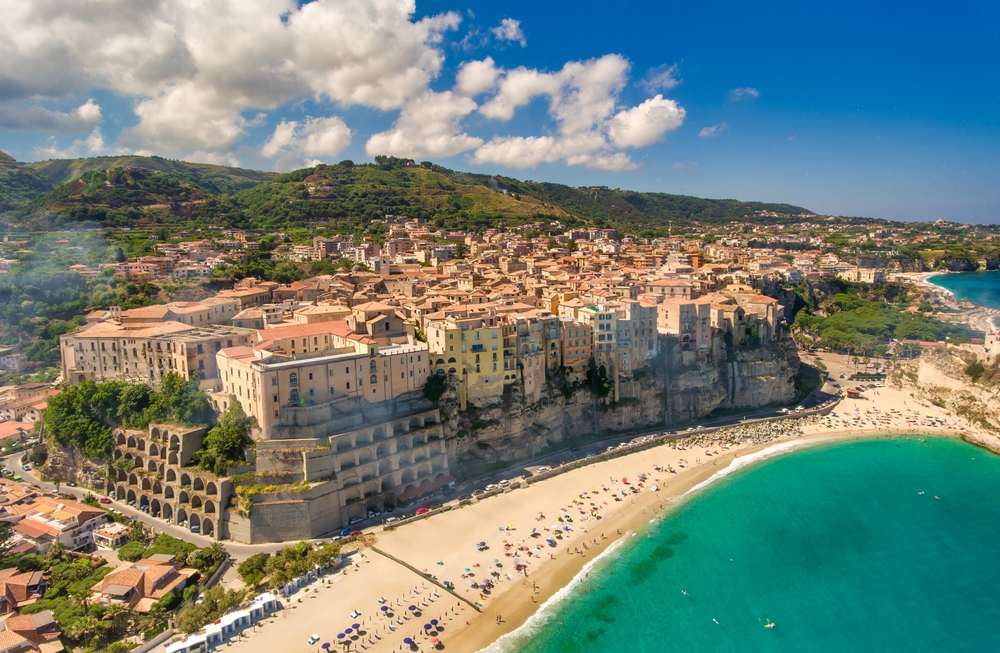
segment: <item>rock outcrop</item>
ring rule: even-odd
[[[63,482],[72,481],[83,487],[96,488],[103,488],[105,483],[105,475],[107,468],[107,462],[103,460],[97,460],[87,457],[79,450],[58,445],[49,439],[46,443],[47,456],[43,470],[46,479],[58,480]]]

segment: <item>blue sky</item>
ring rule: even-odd
[[[565,183],[793,203],[827,214],[1000,223],[1000,7],[996,3],[830,2],[572,3],[415,1],[359,0],[296,5],[293,0],[245,0],[229,7],[195,0],[153,0],[140,7],[126,0],[102,0],[105,11],[77,11],[75,2],[28,3],[0,1],[0,147],[20,160],[136,151],[270,169],[292,169],[314,161],[365,160],[380,152],[431,160],[453,168]]]

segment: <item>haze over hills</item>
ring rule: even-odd
[[[347,161],[282,174],[140,156],[53,160],[23,165],[4,155],[8,173],[0,179],[0,197],[7,197],[3,219],[7,225],[32,228],[70,221],[96,222],[106,226],[150,226],[155,224],[188,223],[271,229],[332,221],[345,229],[355,229],[387,214],[426,218],[445,228],[484,228],[502,221],[513,226],[541,219],[558,219],[570,226],[586,224],[625,227],[630,231],[657,233],[694,223],[710,224],[752,219],[757,212],[781,215],[786,221],[809,210],[786,204],[705,199],[662,193],[643,193],[604,187],[574,188],[566,185],[455,171],[427,162],[417,165],[408,160],[377,156],[373,164],[357,164]]]

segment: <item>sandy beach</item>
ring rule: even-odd
[[[283,650],[319,651],[322,642],[343,650],[336,642],[349,642],[350,650],[377,653],[408,650],[403,638],[410,638],[420,650],[478,651],[525,623],[543,603],[566,586],[590,562],[621,538],[642,533],[648,524],[688,494],[739,459],[767,450],[776,452],[844,439],[920,434],[957,436],[971,427],[938,408],[917,401],[900,389],[878,388],[858,400],[844,399],[827,415],[731,427],[586,466],[376,535],[375,548],[406,563],[417,572],[366,547],[352,557],[352,566],[288,600],[284,609],[235,646],[261,653]],[[454,596],[433,584],[430,578],[455,584]],[[337,635],[360,623],[361,636],[354,630],[338,641]],[[305,642],[315,632],[321,639],[311,647]],[[455,596],[476,604],[480,612]]]

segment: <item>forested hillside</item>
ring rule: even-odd
[[[376,163],[356,165],[349,161],[304,169],[281,175],[150,157],[136,156],[44,161],[21,166],[11,161],[21,181],[0,177],[0,190],[12,199],[0,210],[7,225],[30,229],[63,226],[76,222],[122,227],[163,225],[208,226],[239,226],[274,230],[301,227],[318,222],[331,222],[338,228],[351,231],[387,214],[426,218],[445,229],[481,229],[501,223],[519,225],[542,219],[559,220],[568,226],[587,225],[629,227],[629,231],[655,235],[666,232],[668,225],[681,228],[694,222],[717,223],[752,218],[755,212],[764,211],[790,216],[808,211],[796,206],[727,200],[711,200],[658,193],[642,193],[606,188],[577,188],[551,183],[523,181],[508,177],[458,172],[427,162],[416,165],[411,161],[389,157],[376,157]],[[28,178],[35,180],[32,193],[23,191]]]

